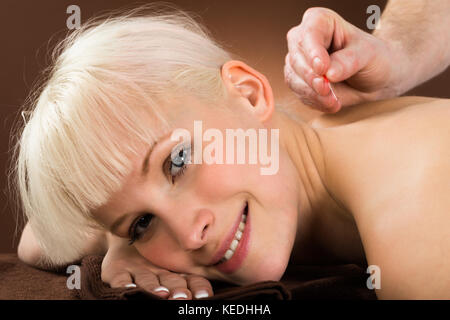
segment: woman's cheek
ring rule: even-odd
[[[196,194],[207,199],[227,198],[227,197],[235,194],[240,191],[246,191],[246,176],[248,177],[251,172],[250,166],[246,165],[213,164],[203,164],[197,169],[195,180],[195,186]]]

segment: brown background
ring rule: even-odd
[[[47,66],[48,51],[66,32],[67,7],[73,3],[81,7],[81,18],[84,22],[90,17],[102,11],[131,6],[133,2],[122,0],[86,0],[82,1],[48,0],[31,1],[25,0],[1,0],[0,9],[0,37],[2,45],[0,52],[1,69],[0,74],[0,241],[0,252],[14,252],[19,239],[20,232],[15,236],[16,223],[14,218],[15,206],[7,188],[7,169],[9,164],[11,127],[20,117],[19,109],[40,71]],[[366,31],[366,8],[372,4],[377,4],[383,9],[387,1],[367,0],[314,1],[298,0],[268,1],[256,0],[237,1],[231,0],[176,0],[170,1],[183,9],[197,13],[215,37],[231,51],[244,58],[246,62],[266,75],[272,84],[276,99],[286,98],[291,101],[296,99],[284,83],[283,76],[284,57],[287,52],[285,36],[290,28],[300,23],[303,13],[307,8],[315,6],[327,7],[336,11],[348,21]],[[448,87],[450,80],[450,69],[443,74],[406,94],[450,98]],[[306,109],[305,118],[315,114]]]

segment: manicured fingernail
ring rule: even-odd
[[[125,288],[136,288],[137,287],[136,284],[132,283],[128,284],[127,285],[126,283]]]
[[[314,70],[317,74],[321,74],[323,67],[323,65],[320,59],[321,58],[315,57],[313,60],[313,66]]]
[[[166,287],[162,286],[160,286],[152,290],[155,292],[166,292],[168,293],[169,291]]]
[[[205,298],[209,297],[209,295],[207,291],[205,290],[200,290],[195,293],[195,298],[198,299]]]
[[[172,298],[175,299],[179,299],[181,298],[186,299],[188,298],[186,294],[183,292],[180,292],[173,294]]]

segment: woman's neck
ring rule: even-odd
[[[326,160],[322,151],[321,137],[317,129],[313,128],[307,123],[301,119],[301,115],[291,111],[287,112],[281,109],[275,111],[271,120],[271,126],[280,129],[280,145],[286,149],[297,171],[300,183],[298,217],[298,228],[296,241],[291,259],[292,263],[330,263],[338,261],[347,262],[359,262],[361,258],[362,247],[358,232],[352,215],[340,204],[339,199],[334,198],[327,187]]]

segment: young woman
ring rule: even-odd
[[[235,60],[208,37],[207,33],[184,13],[158,13],[141,15],[131,14],[90,23],[69,36],[58,48],[52,70],[36,97],[17,146],[17,183],[28,223],[23,233],[18,254],[25,262],[44,268],[69,263],[89,253],[106,254],[102,268],[102,279],[113,287],[137,285],[168,298],[198,298],[213,295],[208,279],[218,279],[238,284],[280,279],[289,263],[321,263],[352,262],[379,266],[382,287],[377,291],[378,298],[450,298],[449,270],[450,184],[450,101],[443,99],[406,97],[352,107],[305,122],[297,110],[283,106],[275,106],[271,86],[265,77],[242,61]],[[231,129],[279,131],[278,149],[265,146],[276,151],[279,171],[270,175],[261,175],[262,164],[193,163],[195,146],[172,138],[174,130],[183,129],[195,137],[195,121],[201,121],[203,130],[212,129],[225,135]]]

